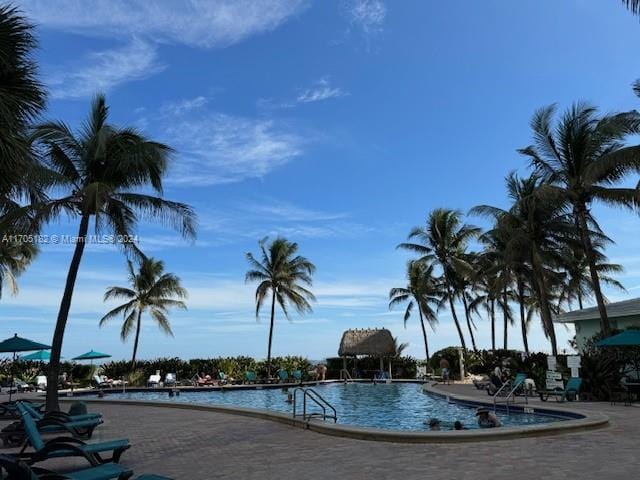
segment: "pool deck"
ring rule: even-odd
[[[159,473],[179,479],[324,479],[331,478],[356,479],[501,479],[526,478],[563,479],[573,477],[584,479],[629,479],[640,469],[640,408],[606,403],[579,402],[569,404],[571,409],[589,414],[605,414],[611,419],[607,427],[596,430],[552,436],[456,444],[406,444],[367,441],[325,435],[258,418],[251,418],[218,412],[131,405],[97,404],[90,407],[105,414],[105,424],[96,430],[94,440],[128,437],[134,447],[123,455],[122,463],[137,473]],[[487,400],[487,394],[467,385],[436,386],[440,392]],[[66,460],[48,464],[60,468],[83,466],[83,462]],[[559,404],[546,402],[544,406],[567,408]],[[539,400],[532,400],[533,405],[540,404]],[[0,428],[9,422],[1,421]]]

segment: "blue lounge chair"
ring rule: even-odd
[[[44,407],[44,403],[39,403],[35,404],[26,399],[17,401],[5,402],[0,403],[0,418],[20,418],[20,413],[17,408],[17,403],[20,402],[25,403],[29,403],[36,411],[40,411]]]
[[[102,419],[102,415],[98,413],[89,413],[77,415],[73,415],[63,412],[47,412],[43,414],[34,408],[30,403],[20,402],[23,409],[28,413],[37,421],[47,418],[53,418],[65,422],[78,422],[82,421]]]
[[[88,443],[72,437],[56,437],[45,442],[38,431],[36,421],[24,410],[21,417],[27,440],[17,456],[29,463],[35,463],[52,458],[79,456],[83,457],[95,466],[103,463],[112,462],[117,463],[123,452],[130,448],[129,440],[124,439],[95,443]],[[107,459],[102,456],[106,452],[111,452],[111,456]],[[26,451],[29,446],[33,448],[32,452]]]
[[[256,383],[257,379],[257,376],[255,372],[251,371],[247,371],[246,373],[245,371],[245,379],[246,383]]]
[[[278,375],[279,381],[285,383],[288,381],[289,375],[287,371],[283,369],[282,369],[278,371]]]
[[[293,378],[296,382],[301,382],[302,380],[302,373],[300,370],[296,370],[292,372],[292,376]]]
[[[582,379],[577,377],[572,377],[568,380],[564,389],[546,390],[538,391],[541,400],[545,401],[551,396],[555,396],[557,402],[561,402],[568,401],[572,401],[576,399],[580,390],[582,382]]]
[[[36,480],[44,479],[67,480],[109,480],[114,479],[121,480],[125,480],[131,477],[133,472],[118,464],[112,463],[107,463],[76,471],[61,474],[35,467],[31,467],[17,457],[10,455],[0,455],[0,478]],[[1,472],[6,472],[6,478]]]

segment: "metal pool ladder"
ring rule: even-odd
[[[302,417],[303,420],[307,422],[314,418],[322,418],[323,420],[332,419],[336,424],[337,420],[337,410],[317,392],[314,389],[306,387],[298,387],[294,390],[293,397],[293,418]],[[309,401],[320,407],[321,412],[311,412],[307,413],[307,402]],[[303,396],[302,401],[303,410],[301,414],[297,412],[297,397],[300,392]]]
[[[504,383],[493,396],[494,406],[494,411],[496,410],[498,401],[504,402],[506,407],[507,413],[509,413],[509,406],[510,402],[515,405],[516,401],[516,391],[520,388],[522,388],[524,393],[525,403],[528,404],[528,392],[526,386],[524,382],[516,383],[510,381]]]

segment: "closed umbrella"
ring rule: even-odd
[[[25,351],[46,350],[50,350],[51,346],[39,343],[25,338],[19,337],[16,332],[13,337],[6,339],[0,343],[0,353],[13,353],[13,361],[15,362],[17,353]],[[11,401],[12,391],[15,385],[13,371],[13,363],[11,370],[12,377],[9,395],[9,401]]]

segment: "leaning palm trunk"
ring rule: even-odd
[[[605,336],[609,335],[611,331],[603,296],[601,290],[594,251],[589,232],[586,219],[586,207],[584,204],[576,207],[575,211],[578,219],[579,230],[589,267],[593,290],[597,303],[600,319],[601,330]]]
[[[429,351],[427,338],[426,329],[424,323],[422,311],[422,309],[419,302],[418,303],[418,309],[419,313],[420,321],[423,337],[425,349],[426,359],[428,361],[430,356],[429,355]]]
[[[447,285],[449,304],[453,319],[459,335],[462,349],[466,354],[466,344],[462,330],[456,313],[453,301],[453,293],[450,285]]]
[[[529,352],[527,330],[526,317],[524,295],[524,286],[522,281],[518,281],[518,298],[520,313],[521,327],[524,350],[528,356]]]
[[[469,309],[467,301],[463,293],[462,297],[465,314],[466,321],[471,340],[474,352],[477,352],[477,349],[471,321]]]
[[[141,328],[141,320],[142,310],[138,311],[137,319],[136,332],[134,341],[134,345],[131,364],[131,369],[132,373],[135,370],[137,353],[140,334]]]
[[[555,330],[551,316],[547,291],[546,283],[544,278],[544,274],[537,258],[537,252],[535,248],[532,254],[532,262],[535,289],[540,305],[540,312],[543,324],[550,341],[553,355],[557,355],[557,343],[555,334]]]
[[[271,379],[271,367],[272,343],[274,324],[275,312],[276,292],[273,288],[272,299],[271,315],[270,322],[270,326],[268,342],[267,368],[267,377]]]
[[[504,338],[503,341],[503,346],[504,350],[508,350],[508,330],[509,318],[508,303],[507,287],[506,282],[503,286],[503,308],[504,330],[503,334]]]
[[[47,377],[46,402],[46,411],[59,411],[58,392],[57,388],[60,369],[60,359],[66,325],[70,309],[74,287],[83,253],[89,224],[90,214],[83,213],[80,224],[74,252],[67,276],[65,287],[56,323],[52,344],[51,355]]]

